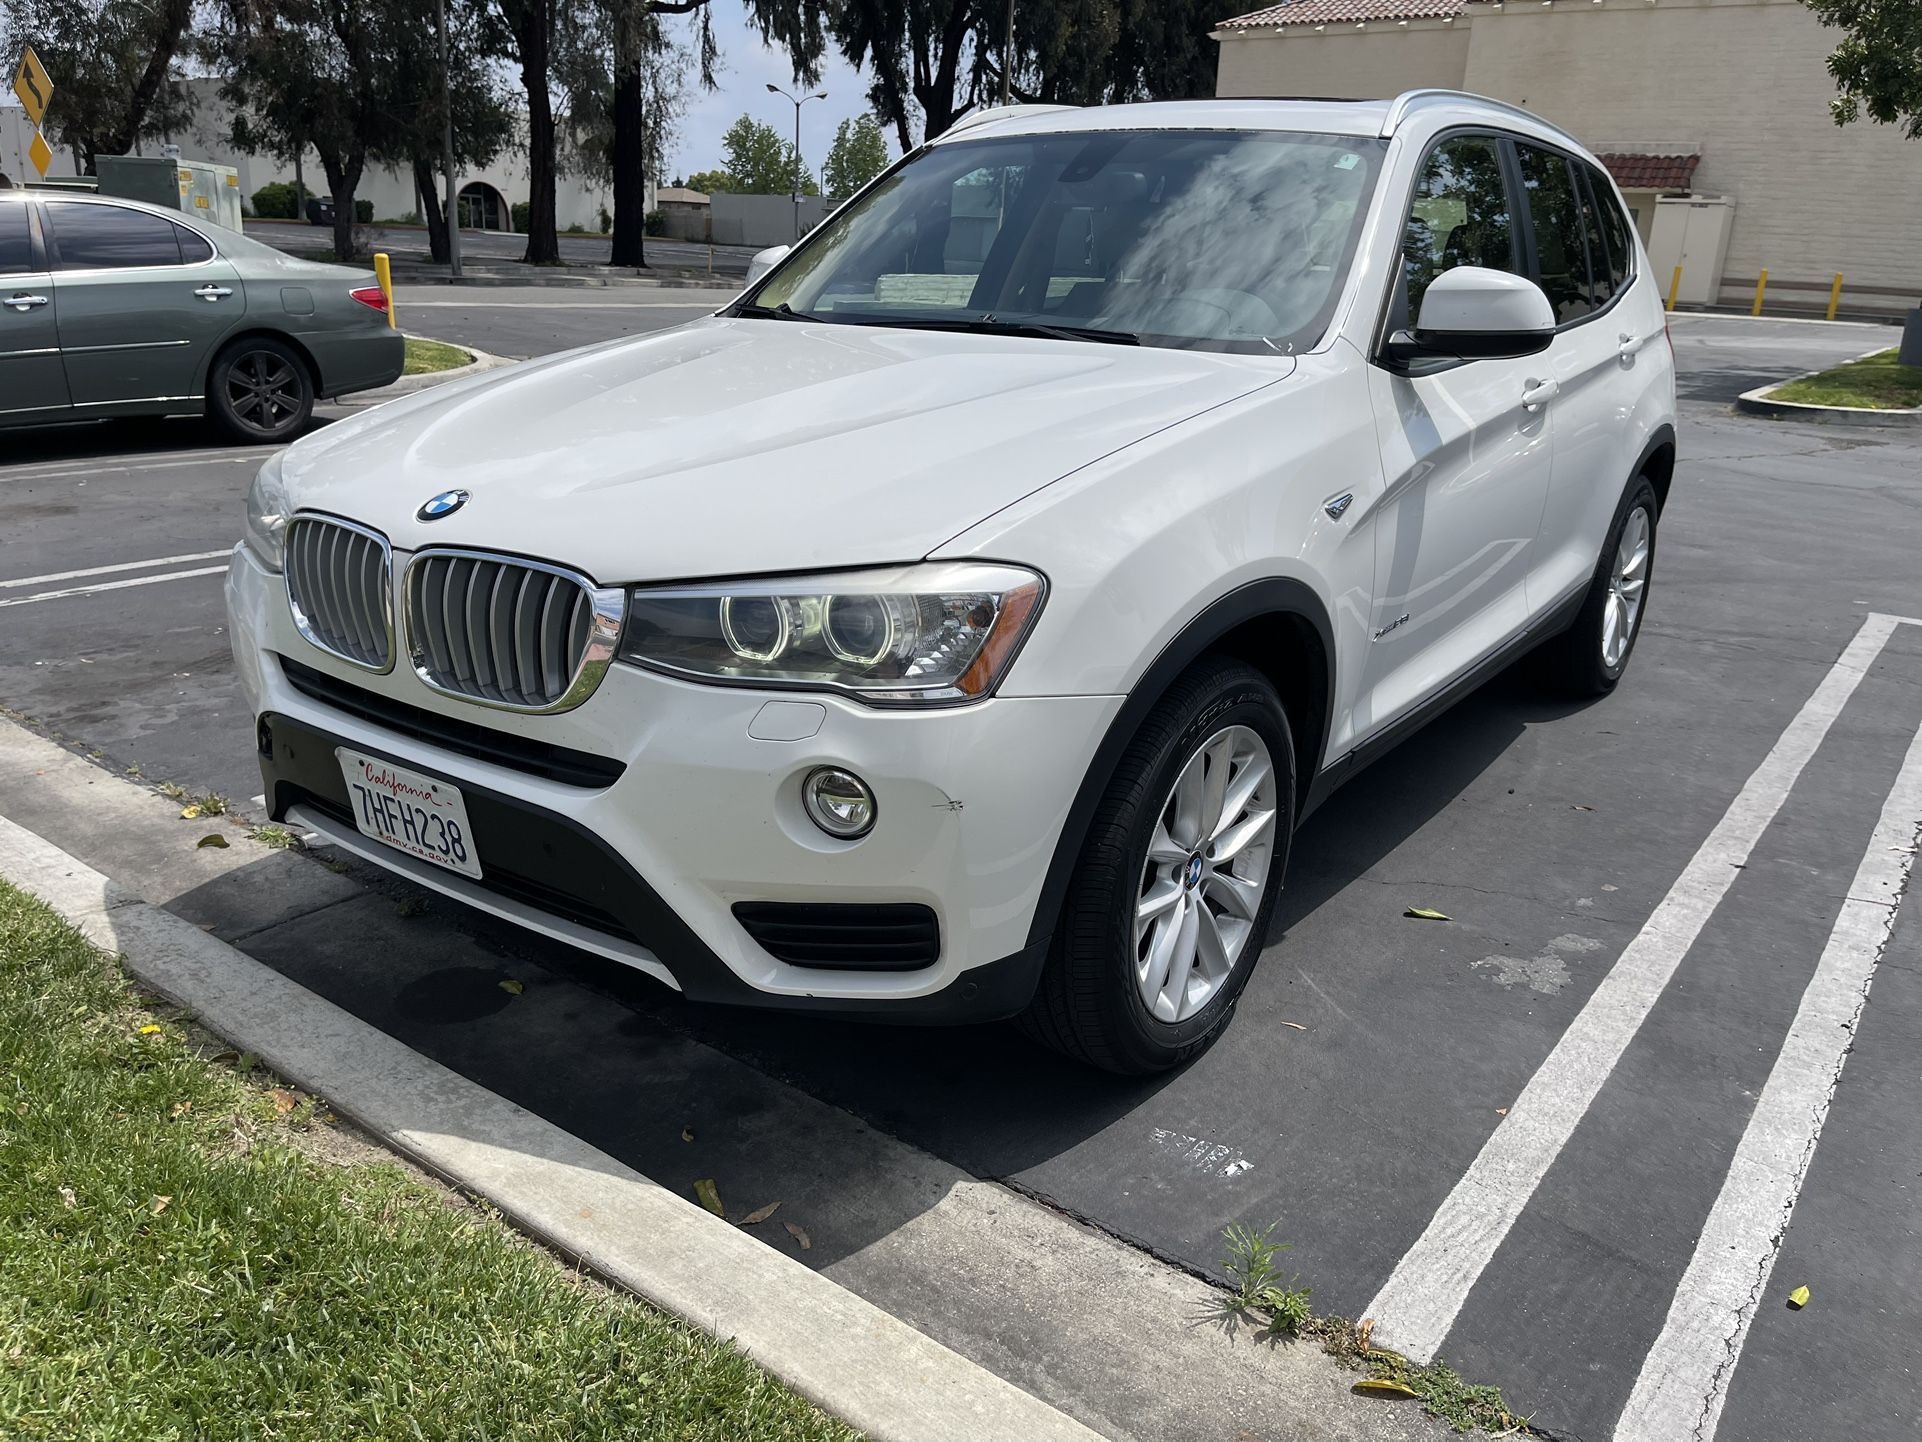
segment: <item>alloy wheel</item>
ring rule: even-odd
[[[301,382],[292,364],[282,357],[267,351],[252,351],[237,357],[228,370],[226,389],[231,411],[244,425],[263,432],[273,432],[300,411],[303,399]]]
[[[1268,746],[1254,730],[1237,724],[1216,732],[1194,751],[1177,776],[1159,812],[1138,887],[1134,925],[1135,975],[1141,999],[1155,1019],[1172,1025],[1204,1009],[1224,985],[1250,944],[1272,860],[1276,823],[1276,772]]]
[[[1638,505],[1627,517],[1618,545],[1603,610],[1601,637],[1602,660],[1611,671],[1622,664],[1633,637],[1646,591],[1651,553],[1651,525],[1648,510]]]

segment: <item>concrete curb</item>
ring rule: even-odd
[[[365,394],[386,397],[405,394],[487,371],[519,364],[517,360],[481,351],[473,346],[409,332],[402,332],[407,338],[432,341],[453,346],[470,354],[474,359],[467,365],[440,371],[401,377],[390,385]]]
[[[1096,1442],[1099,1434],[552,1124],[430,1060],[187,922],[136,897],[32,832],[0,816],[0,875],[47,902],[103,949],[119,953],[142,984],[194,1013],[198,1020],[433,1172],[497,1205],[518,1227],[647,1300],[734,1344],[796,1391],[880,1442]]]
[[[1810,371],[1742,393],[1733,404],[1738,413],[1777,419],[1800,420],[1833,425],[1903,428],[1922,426],[1922,408],[1886,409],[1816,405],[1771,399],[1770,393],[1781,387],[1823,372]],[[1891,348],[1879,346],[1851,360],[1860,360]]]

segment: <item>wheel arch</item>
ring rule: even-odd
[[[1296,815],[1298,821],[1327,745],[1334,692],[1334,637],[1326,606],[1310,586],[1293,578],[1268,578],[1245,585],[1213,601],[1164,647],[1136,682],[1097,747],[1071,803],[1050,859],[1029,931],[1030,946],[1046,941],[1052,934],[1092,818],[1126,748],[1148,713],[1181,675],[1205,656],[1230,655],[1260,670],[1277,686],[1296,744]]]
[[[211,350],[198,378],[197,391],[204,399],[211,383],[213,369],[221,357],[243,342],[259,339],[271,339],[289,348],[302,361],[317,400],[325,394],[319,364],[309,347],[291,333],[268,326],[247,326],[224,338]]]
[[[1658,514],[1665,509],[1669,494],[1677,455],[1676,435],[1673,427],[1665,423],[1656,427],[1639,458],[1632,476],[1646,475],[1655,489]]]

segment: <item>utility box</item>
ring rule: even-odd
[[[1683,268],[1676,304],[1708,306],[1718,303],[1735,207],[1733,198],[1718,196],[1664,196],[1657,199],[1647,248],[1655,279],[1665,293],[1673,282],[1675,266]]]
[[[241,201],[238,173],[233,167],[167,157],[125,156],[101,156],[96,159],[98,193],[137,200],[191,214],[230,229],[241,229]]]

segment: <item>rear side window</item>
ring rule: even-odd
[[[1568,162],[1561,155],[1518,142],[1516,146],[1535,242],[1538,281],[1551,302],[1558,324],[1584,317],[1595,308],[1591,295],[1582,201]]]
[[[1634,268],[1634,241],[1610,180],[1604,173],[1592,167],[1586,167],[1590,191],[1600,218],[1607,243],[1610,279],[1613,291],[1619,292],[1628,283]]]
[[[203,236],[185,227],[176,226],[176,238],[178,243],[182,262],[188,264],[195,264],[212,258],[214,253],[213,246]]]
[[[176,235],[179,228],[163,217],[117,206],[71,202],[52,201],[45,203],[62,269],[114,269],[180,265],[181,251]]]
[[[0,205],[0,275],[25,273],[35,270],[29,225],[28,207],[22,204]]]
[[[1604,237],[1601,213],[1595,201],[1589,177],[1584,174],[1584,167],[1577,163],[1570,166],[1577,183],[1582,214],[1582,225],[1588,259],[1590,279],[1589,298],[1592,309],[1599,309],[1607,305],[1614,295],[1616,284],[1612,270],[1607,242]]]
[[[1403,242],[1405,293],[1408,321],[1418,320],[1420,301],[1429,284],[1445,270],[1467,265],[1518,273],[1511,214],[1498,143],[1490,137],[1462,136],[1443,141],[1431,151],[1415,189]]]

